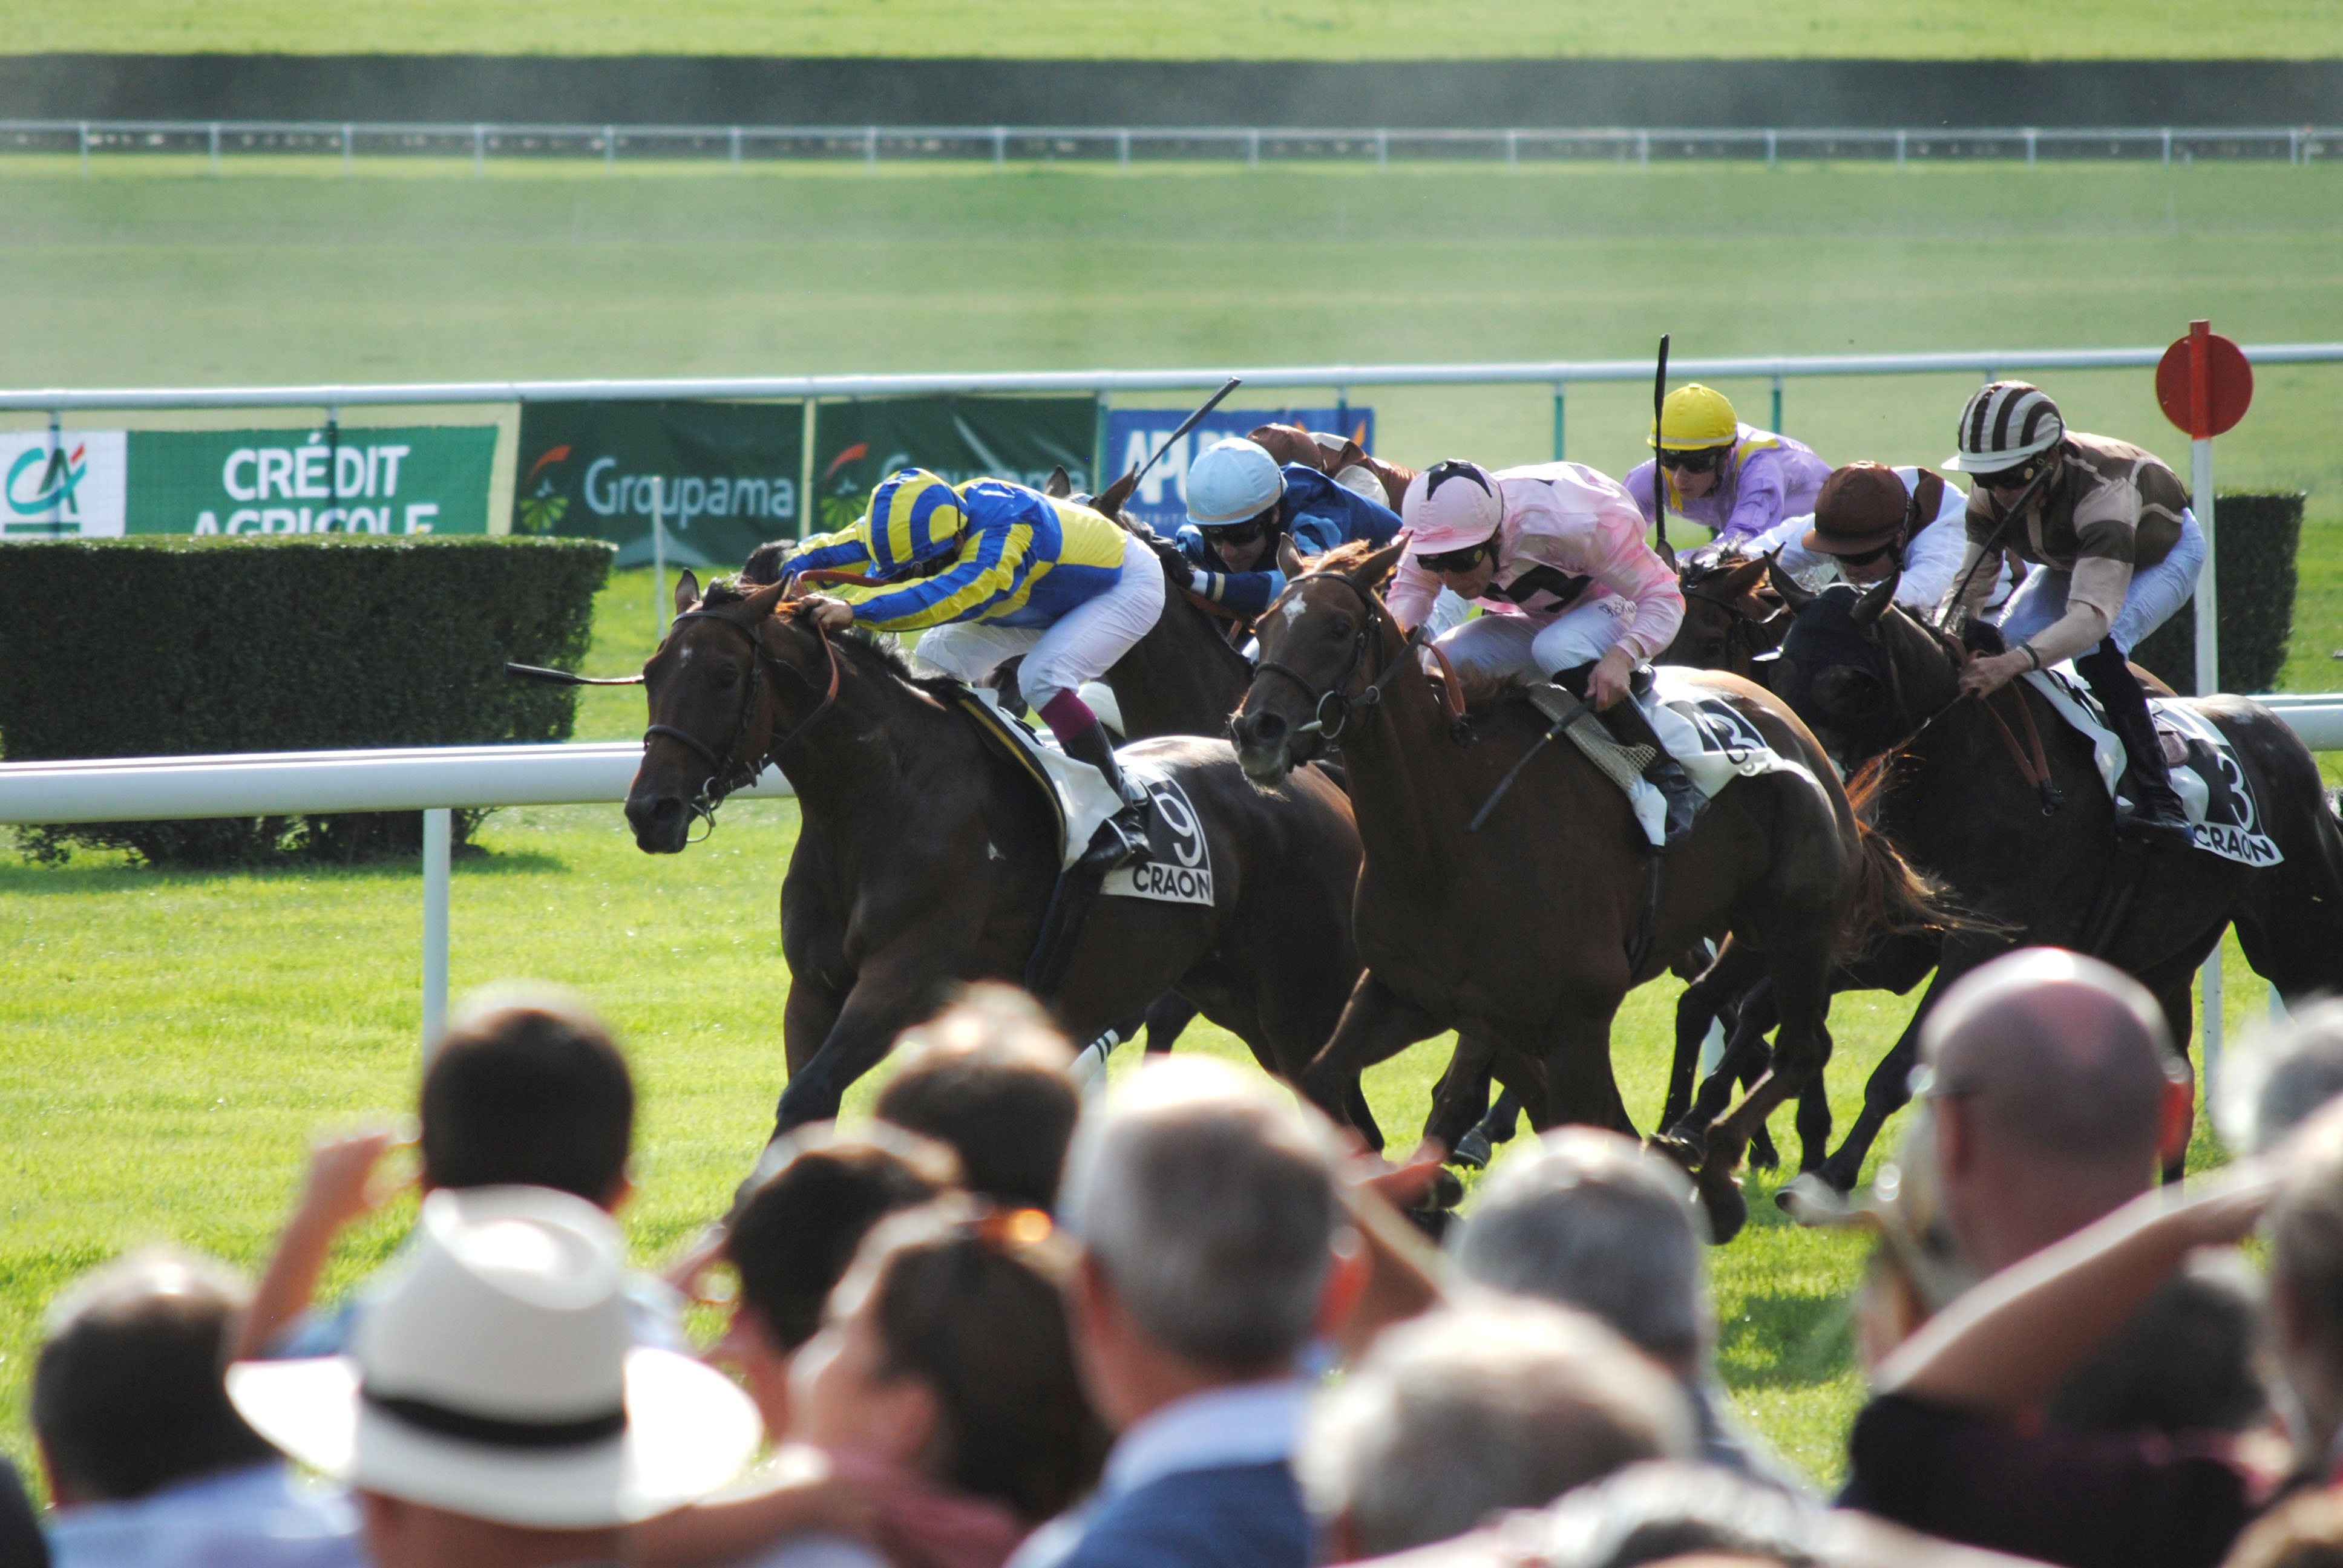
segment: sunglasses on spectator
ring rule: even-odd
[[[1200,526],[1200,530],[1209,543],[1242,546],[1251,544],[1261,538],[1265,531],[1265,524],[1259,517],[1237,523],[1213,526]]]
[[[1656,458],[1663,468],[1696,474],[1713,472],[1720,468],[1730,447],[1721,446],[1688,450],[1660,448]]]
[[[1442,553],[1427,553],[1417,557],[1418,563],[1427,570],[1439,575],[1459,575],[1472,571],[1491,550],[1491,541],[1484,540],[1471,546]]]

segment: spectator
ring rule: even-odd
[[[1711,1363],[1714,1331],[1692,1184],[1678,1169],[1617,1134],[1587,1127],[1564,1127],[1544,1134],[1534,1149],[1504,1163],[1487,1180],[1461,1234],[1451,1233],[1450,1249],[1463,1277],[1487,1288],[1575,1307],[1594,1314],[1669,1371],[1683,1389],[1695,1419],[1700,1456],[1708,1462],[1781,1485],[1795,1484],[1776,1462],[1755,1456],[1753,1441],[1733,1429],[1721,1412]]]
[[[490,988],[467,1000],[427,1069],[420,1097],[420,1186],[425,1192],[508,1185],[535,1186],[565,1191],[614,1213],[632,1192],[628,1171],[636,1096],[624,1057],[607,1029],[578,999],[548,988]],[[376,1168],[397,1141],[389,1131],[373,1131],[324,1141],[316,1147],[303,1200],[287,1223],[236,1344],[235,1355],[309,1357],[336,1353],[349,1344],[357,1300],[330,1314],[308,1315],[327,1256],[339,1232],[380,1206],[391,1194],[372,1185]],[[630,1309],[640,1342],[681,1349],[680,1298],[653,1279],[639,1276],[629,1282]]]
[[[2343,1112],[2331,1111],[2307,1123],[2284,1150],[2286,1175],[2269,1216],[2269,1288],[2273,1334],[2283,1374],[2304,1425],[2300,1433],[2306,1467],[2332,1487],[2343,1483]]]
[[[896,1568],[997,1568],[1023,1537],[1091,1490],[1108,1447],[1108,1432],[1084,1399],[1069,1338],[1061,1289],[1071,1252],[1045,1213],[946,1201],[881,1221],[833,1296],[828,1324],[801,1352],[793,1376],[791,1437],[819,1447],[874,1506],[874,1539]]]
[[[413,1246],[357,1325],[349,1354],[311,1360],[240,1362],[227,1371],[228,1393],[248,1422],[291,1457],[357,1490],[369,1552],[377,1568],[518,1568],[616,1561],[628,1525],[684,1504],[726,1483],[751,1455],[760,1430],[752,1403],[719,1374],[676,1353],[630,1344],[622,1242],[615,1224],[592,1203],[547,1189],[504,1187],[435,1192],[425,1201]]]
[[[1523,1534],[1536,1543],[1537,1560],[1552,1568],[1632,1568],[1665,1562],[1692,1562],[1807,1568],[1824,1560],[1822,1523],[1817,1510],[1783,1493],[1709,1466],[1646,1462],[1571,1493]]]
[[[0,1454],[0,1564],[8,1564],[12,1568],[50,1568],[50,1551],[15,1463]]]
[[[1031,1542],[1020,1563],[1156,1568],[1207,1563],[1232,1568],[1305,1568],[1312,1560],[1311,1526],[1290,1465],[1306,1395],[1297,1367],[1307,1342],[1345,1313],[1364,1276],[1363,1250],[1343,1216],[1332,1131],[1265,1081],[1242,1078],[1206,1058],[1171,1059],[1141,1067],[1083,1117],[1069,1157],[1061,1209],[1083,1250],[1070,1289],[1076,1349],[1093,1405],[1120,1433],[1092,1507]]]
[[[2273,1148],[2313,1112],[2343,1092],[2343,1000],[2329,999],[2304,1005],[2285,1023],[2250,1036],[2231,1057],[2222,1077],[2219,1110],[2224,1135],[2235,1146],[2260,1153]]]
[[[2343,1493],[2330,1488],[2309,1492],[2291,1498],[2272,1510],[2246,1532],[2225,1563],[2224,1568],[2343,1568]]]
[[[2271,1194],[2270,1174],[2248,1162],[2201,1185],[2182,1202],[2152,1193],[1990,1278],[1944,1310],[1885,1362],[1850,1441],[1851,1478],[1843,1502],[1929,1533],[2080,1568],[2207,1568],[2218,1562],[2274,1478],[2256,1473],[2227,1433],[2179,1439],[2154,1431],[2083,1433],[2034,1424],[2029,1417],[2089,1356],[2114,1337],[2197,1247],[2231,1244],[2249,1231]],[[2333,1439],[2337,1419],[2317,1415],[2317,1387],[2343,1385],[2328,1369],[2343,1366],[2343,1338],[2321,1322],[2289,1335],[2288,1301],[2319,1302],[2314,1319],[2330,1313],[2343,1273],[2319,1274],[2318,1223],[2293,1224],[2329,1205],[2343,1213],[2343,1160],[2331,1153],[2296,1174],[2277,1219],[2275,1285],[2281,1340],[2317,1452]],[[2131,983],[2073,958],[2073,973],[2138,1010],[2143,1029],[2154,1016]],[[1976,976],[1946,998],[1952,1008]]]
[[[250,1302],[250,1289],[227,1271],[203,1259],[151,1251],[118,1261],[78,1281],[55,1304],[34,1375],[31,1418],[56,1510],[52,1529],[53,1560],[63,1568],[107,1568],[232,1563],[257,1568],[356,1568],[363,1562],[357,1512],[347,1494],[299,1488],[274,1449],[236,1412],[221,1382],[230,1322]]]
[[[1326,1543],[1322,1561],[1343,1562],[1395,1553],[1463,1534],[1503,1510],[1541,1507],[1571,1489],[1638,1461],[1692,1455],[1694,1432],[1691,1412],[1667,1374],[1593,1317],[1540,1302],[1492,1296],[1473,1305],[1439,1311],[1391,1329],[1313,1412],[1296,1466]]]
[[[936,1018],[902,1034],[895,1048],[896,1068],[876,1103],[879,1119],[946,1144],[959,1153],[970,1191],[1001,1203],[1052,1209],[1064,1157],[1081,1105],[1079,1092],[1066,1073],[1074,1053],[1038,1003],[1014,987],[975,985]]]
[[[2266,1299],[2259,1276],[2234,1253],[2196,1255],[2077,1371],[2062,1382],[2045,1404],[2045,1420],[2072,1431],[2117,1432],[2145,1428],[2170,1433],[2246,1432],[2268,1423],[2272,1412],[2262,1369],[2269,1359]]]

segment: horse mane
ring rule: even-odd
[[[1686,556],[1679,579],[1682,588],[1696,587],[1764,559],[1763,555],[1747,552],[1736,545],[1721,548],[1709,554]]]
[[[1306,561],[1305,566],[1312,572],[1331,570],[1347,573],[1360,567],[1389,544],[1378,546],[1370,540],[1352,540],[1336,547],[1322,555]]]
[[[917,675],[897,644],[865,627],[854,624],[842,631],[829,634],[834,646],[859,654],[879,665],[883,672],[931,697],[949,702],[961,688],[961,683],[948,676],[925,677]],[[758,590],[742,591],[739,579],[720,579],[709,584],[699,608],[711,609],[744,603]]]

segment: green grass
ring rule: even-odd
[[[11,281],[10,381],[64,386],[1609,357],[1642,354],[1664,327],[1685,355],[2158,343],[2197,314],[2247,342],[2327,338],[2343,315],[2343,172],[2326,168],[1530,171],[938,171],[697,173],[500,170],[483,182],[436,165],[404,177],[238,170],[217,181],[106,164],[91,181],[0,163],[0,261]],[[66,1278],[124,1246],[166,1236],[256,1264],[294,1189],[311,1131],[408,1107],[415,1067],[420,889],[407,868],[238,875],[156,874],[93,857],[57,870],[0,862],[0,1442],[25,1456],[21,1395],[42,1308]],[[787,803],[737,803],[713,840],[673,859],[638,854],[611,807],[501,813],[455,875],[455,983],[527,974],[578,984],[627,1033],[646,1092],[635,1246],[651,1258],[718,1206],[764,1132],[780,1081],[776,894],[795,819]],[[1859,1391],[1843,1318],[1862,1245],[1776,1223],[1761,1181],[1752,1231],[1714,1259],[1726,1382],[1762,1430],[1814,1475],[1829,1476]],[[2333,418],[2343,372],[2312,367],[2265,373],[2254,414],[2221,445],[2224,484],[2307,486],[2313,496],[2290,685],[2343,686],[2327,651],[2343,643],[2343,465]],[[1785,423],[1835,458],[1940,459],[1966,377],[1794,384]],[[1463,453],[1496,464],[1546,457],[1553,408],[1544,387],[1380,390],[1383,447],[1404,461]],[[2055,377],[2074,422],[2186,457],[2137,373]],[[1649,405],[1634,387],[1572,394],[1571,454],[1616,472],[1637,455]],[[1671,986],[1631,998],[1616,1036],[1621,1079],[1634,1113],[1648,1121],[1661,1091]],[[1841,1124],[1909,1004],[1852,997],[1834,1010]],[[604,595],[592,668],[615,673],[640,662],[652,629],[649,583],[631,572]],[[1416,1126],[1438,1051],[1424,1047],[1378,1072],[1370,1088],[1387,1128]],[[587,693],[579,738],[639,734],[639,694]],[[381,1258],[402,1230],[391,1214],[354,1240],[336,1268],[342,1284]],[[2232,960],[2231,1012],[2242,1019],[2261,993]],[[1763,386],[1725,387],[1762,421]],[[1195,1048],[1239,1053],[1228,1037],[1200,1030]]]
[[[967,0],[672,0],[655,7],[586,0],[555,8],[512,0],[411,0],[393,7],[323,8],[281,0],[189,6],[179,0],[105,0],[77,7],[7,0],[0,17],[8,52],[475,52],[519,55],[669,54],[1034,58],[1301,59],[1606,56],[1992,58],[2326,57],[2343,51],[2343,18],[2318,0],[2246,0],[2220,7],[2197,0],[2081,0],[2054,7],[2002,0],[1894,5],[1882,0],[1785,0],[1766,7],[1680,0],[1619,7],[1578,0],[1341,0],[1332,4],[1291,0],[1028,0],[1012,6]]]

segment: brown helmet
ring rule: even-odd
[[[1904,539],[1925,519],[1933,521],[1942,502],[1944,481],[1936,474],[1921,468],[1910,492],[1895,469],[1875,462],[1861,461],[1835,469],[1825,481],[1817,498],[1814,527],[1800,542],[1806,550],[1835,556],[1865,556]]]

